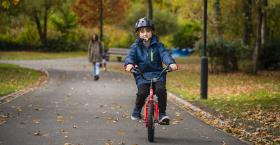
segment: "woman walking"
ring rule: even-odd
[[[98,36],[97,34],[93,34],[91,39],[88,45],[88,57],[90,64],[91,62],[93,67],[92,70],[92,74],[94,78],[95,82],[96,81],[99,79],[100,69],[99,70],[101,59],[102,61],[103,48],[103,44],[98,40]]]

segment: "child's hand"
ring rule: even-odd
[[[170,64],[169,66],[173,72],[174,71],[178,69],[178,68],[176,64]]]
[[[129,72],[131,71],[131,70],[134,66],[132,64],[128,64],[128,66],[127,64],[125,70]]]

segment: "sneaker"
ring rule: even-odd
[[[94,80],[96,81],[99,80],[99,76],[97,75],[98,76],[94,76]]]
[[[133,111],[131,116],[131,120],[137,120],[141,119],[141,109],[140,109],[136,107],[133,109]]]
[[[168,118],[170,117],[165,114],[167,113],[160,113],[159,116],[159,124],[162,125],[169,125],[170,118]]]

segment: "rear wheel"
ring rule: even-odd
[[[155,141],[154,140],[154,106],[151,102],[149,105],[148,103],[148,140],[151,142]]]

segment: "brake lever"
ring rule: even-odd
[[[141,73],[140,69],[136,67],[135,67],[133,68],[132,68],[130,72],[135,73]]]

